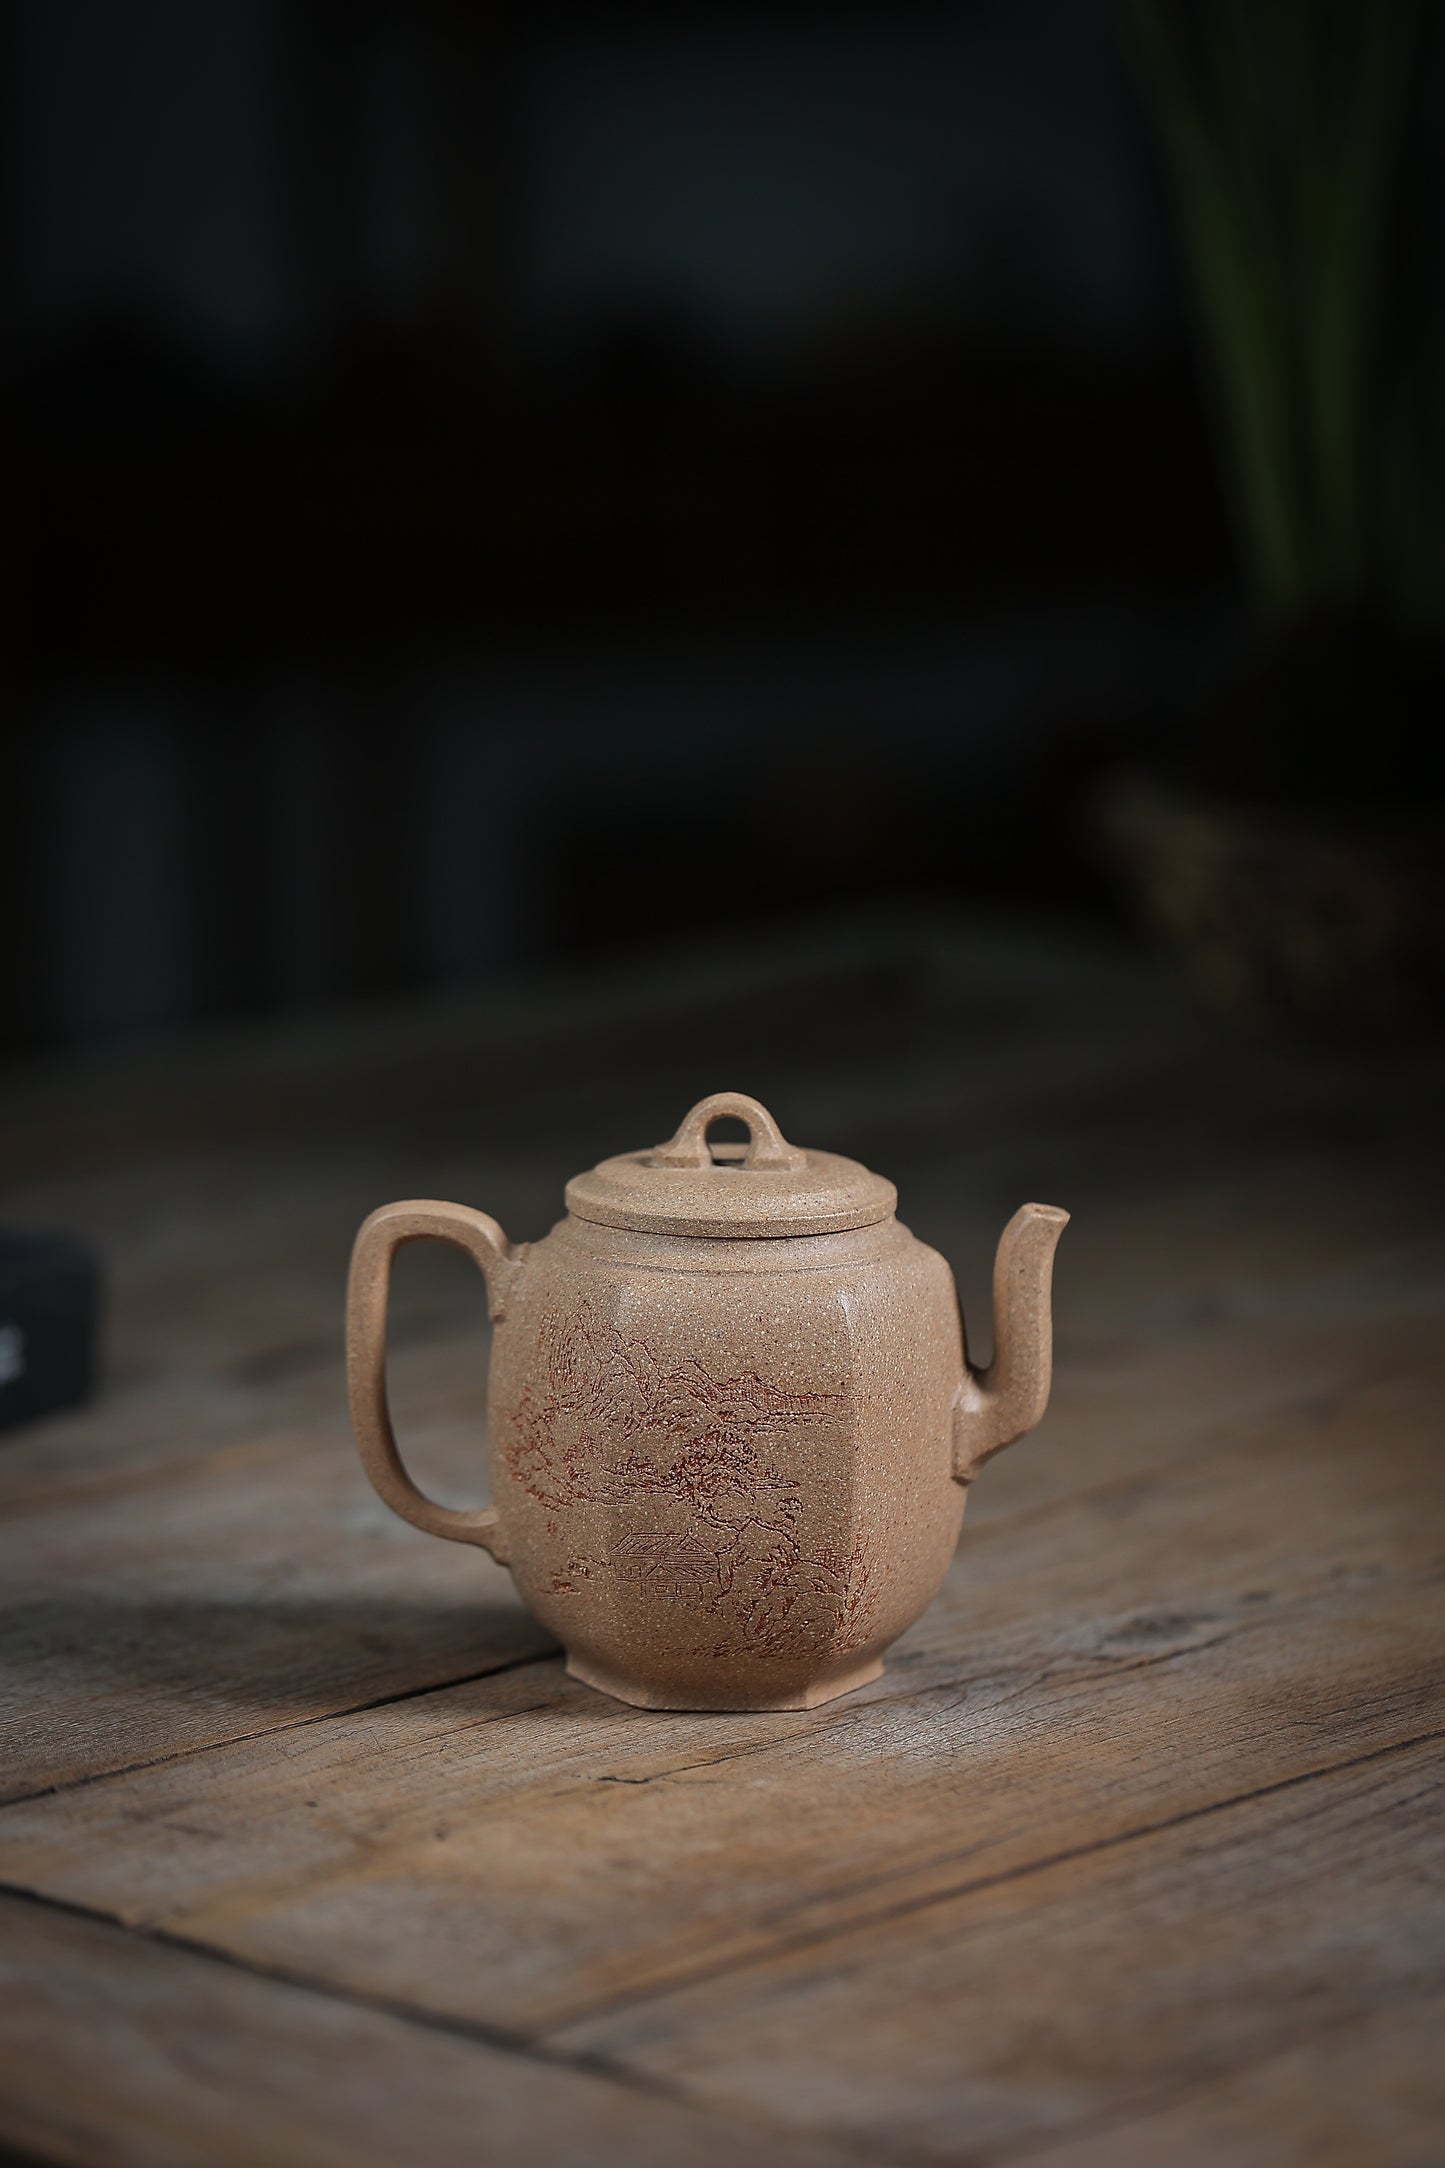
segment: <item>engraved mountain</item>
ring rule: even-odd
[[[800,1455],[836,1449],[839,1480],[846,1480],[846,1396],[840,1392],[784,1393],[753,1371],[718,1379],[696,1358],[667,1369],[647,1341],[625,1339],[584,1303],[567,1318],[550,1313],[541,1325],[536,1364],[515,1408],[504,1417],[503,1457],[512,1476],[559,1526],[576,1517],[579,1547],[551,1580],[553,1594],[575,1594],[600,1569],[637,1579],[697,1619],[708,1653],[802,1654],[824,1648],[842,1652],[864,1644],[876,1604],[870,1546],[858,1535],[845,1553],[827,1541],[809,1541],[795,1469]],[[596,1549],[601,1518],[606,1556]]]

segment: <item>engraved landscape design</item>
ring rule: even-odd
[[[532,1372],[515,1407],[504,1417],[502,1453],[511,1475],[547,1513],[550,1533],[566,1536],[572,1520],[579,1544],[548,1584],[554,1596],[577,1594],[600,1572],[645,1586],[647,1600],[690,1613],[703,1630],[699,1646],[717,1657],[745,1652],[766,1658],[853,1650],[867,1643],[879,1598],[872,1548],[860,1534],[844,1550],[809,1535],[796,1473],[800,1461],[834,1451],[839,1485],[848,1483],[847,1396],[842,1392],[785,1393],[754,1372],[718,1378],[697,1358],[667,1368],[646,1339],[626,1339],[584,1302],[571,1314],[543,1318]]]

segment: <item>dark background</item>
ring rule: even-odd
[[[1115,908],[1077,816],[1089,780],[1121,750],[1166,740],[1194,687],[1239,643],[1243,619],[1164,182],[1106,0],[957,0],[955,5],[470,6],[438,0],[21,0],[7,11],[19,584],[2,864],[11,974],[0,1027],[20,1047],[553,966],[914,901],[964,910],[1106,918]]]

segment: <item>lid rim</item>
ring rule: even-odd
[[[565,1193],[566,1209],[579,1219],[628,1231],[732,1239],[762,1239],[850,1231],[885,1221],[896,1212],[897,1194],[892,1182],[848,1160],[827,1154],[808,1154],[803,1170],[729,1168],[662,1172],[644,1152],[612,1157],[568,1181]]]
[[[646,1208],[598,1203],[584,1209],[572,1196],[569,1183],[565,1202],[571,1218],[619,1231],[670,1236],[680,1239],[701,1238],[743,1241],[786,1239],[853,1231],[883,1223],[896,1214],[896,1198],[879,1208],[861,1207],[835,1213],[801,1214],[793,1218],[719,1220],[687,1215],[647,1216]]]

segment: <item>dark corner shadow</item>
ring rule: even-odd
[[[208,1704],[283,1715],[348,1700],[361,1701],[471,1677],[556,1653],[556,1644],[519,1604],[439,1600],[431,1603],[378,1595],[260,1595],[243,1598],[128,1599],[119,1595],[40,1598],[0,1613],[0,1676],[7,1701],[58,1709],[70,1697]]]

